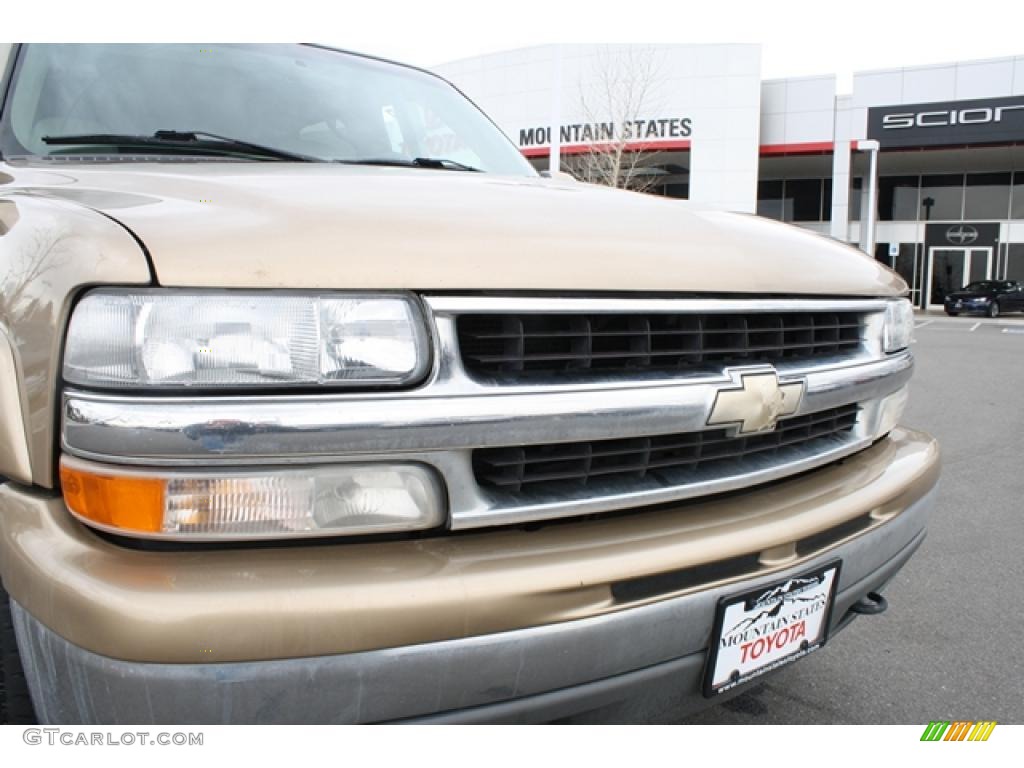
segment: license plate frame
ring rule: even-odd
[[[834,559],[806,571],[741,593],[725,596],[718,601],[703,682],[703,695],[712,698],[764,674],[792,663],[821,648],[827,642],[842,564],[840,559]],[[728,675],[723,677],[724,666],[733,666]],[[806,624],[810,618],[814,632],[809,631]],[[812,611],[807,610],[818,605],[822,599],[824,604]]]

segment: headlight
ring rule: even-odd
[[[64,499],[69,509],[86,523],[121,534],[194,540],[231,538],[243,539],[366,534],[429,529],[444,524],[444,508],[440,481],[430,468],[414,464],[347,464],[297,469],[265,469],[182,472],[115,468],[63,457],[60,472]]]
[[[175,388],[261,388],[287,386],[398,386],[412,384],[425,374],[429,360],[426,328],[416,300],[406,295],[324,293],[311,295],[289,293],[145,291],[103,289],[88,294],[75,309],[69,327],[63,373],[67,382],[96,387]]]
[[[907,299],[891,300],[886,307],[883,334],[883,348],[886,353],[891,353],[907,348],[913,339],[914,319],[912,303]]]

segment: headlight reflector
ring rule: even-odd
[[[106,467],[63,457],[60,470],[64,498],[69,509],[83,521],[119,533],[189,540],[242,539],[367,534],[419,530],[439,527],[445,520],[440,482],[432,470],[417,464],[344,464],[295,470],[262,469],[195,472],[152,472]]]
[[[913,307],[909,299],[897,299],[889,302],[886,307],[883,334],[883,347],[886,354],[906,349],[913,340],[914,318]]]
[[[324,385],[329,386],[407,385],[424,376],[429,359],[426,328],[417,303],[411,296],[380,294],[310,294],[235,292],[125,291],[107,289],[91,292],[76,306],[69,328],[63,372],[67,381],[86,386],[153,388],[241,388]]]

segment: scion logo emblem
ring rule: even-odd
[[[773,430],[779,419],[794,414],[799,407],[805,387],[804,380],[780,385],[776,371],[772,368],[759,368],[727,371],[737,386],[719,390],[707,422],[709,426],[720,425],[737,426],[739,435]]]
[[[949,228],[946,232],[946,238],[948,242],[959,245],[968,245],[974,242],[978,239],[979,235],[978,231],[975,227],[967,225],[958,225]]]

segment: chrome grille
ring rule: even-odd
[[[457,317],[458,344],[465,369],[475,376],[504,380],[559,376],[580,377],[650,372],[671,373],[716,366],[810,360],[856,352],[861,348],[864,315],[854,312],[824,312],[709,313],[471,314]]]
[[[272,397],[232,396],[176,398],[64,390],[62,449],[82,459],[122,465],[176,467],[223,467],[311,463],[408,461],[432,467],[445,484],[452,530],[524,523],[637,508],[734,491],[789,477],[834,462],[870,445],[882,433],[887,398],[903,390],[914,368],[910,350],[887,355],[881,346],[885,299],[637,297],[446,295],[422,296],[434,327],[431,375],[417,387],[401,391],[278,394]],[[600,451],[616,443],[643,455],[649,445],[665,450],[671,432],[681,441],[713,439],[706,423],[718,390],[737,386],[726,362],[689,363],[694,369],[567,369],[550,377],[511,371],[502,378],[477,374],[464,363],[466,329],[484,327],[476,318],[519,317],[532,329],[532,316],[563,322],[587,316],[592,331],[600,318],[646,317],[657,330],[658,317],[720,318],[702,325],[705,330],[729,317],[766,318],[783,315],[783,343],[801,342],[784,332],[808,334],[794,319],[812,316],[818,331],[802,342],[816,344],[815,357],[784,357],[775,366],[781,382],[805,381],[805,391],[795,419],[856,403],[858,407],[853,427],[777,447],[709,461],[710,453],[727,447],[703,445],[699,469],[685,463],[686,450],[653,452],[655,459],[678,460],[676,465],[637,467],[624,456],[618,472],[539,482],[498,485],[484,475],[506,477],[513,468],[484,466],[480,459],[500,457],[518,445],[532,458],[573,445]],[[859,339],[855,343],[852,329],[836,329],[839,339],[825,337],[827,315],[860,323]],[[749,449],[761,437],[776,441],[783,432],[747,437]],[[599,457],[590,467],[612,469],[612,457]],[[748,341],[759,338],[757,321],[747,324]],[[714,352],[704,334],[701,360]],[[747,356],[743,368],[760,361]]]
[[[478,485],[501,494],[555,494],[582,488],[604,480],[651,481],[660,485],[685,486],[720,468],[739,475],[749,470],[752,459],[785,462],[788,453],[824,450],[834,445],[833,439],[850,433],[857,421],[858,406],[853,404],[782,420],[774,431],[743,436],[731,436],[723,429],[647,437],[481,449],[473,452],[473,469]]]

